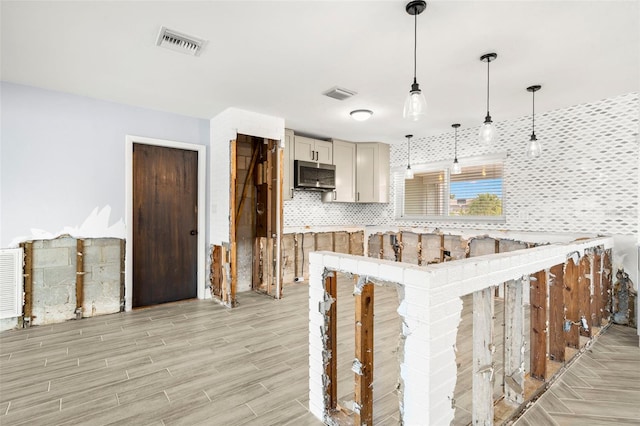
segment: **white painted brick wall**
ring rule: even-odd
[[[319,420],[324,420],[324,388],[320,385],[324,373],[323,354],[325,348],[320,327],[323,323],[323,314],[318,312],[318,305],[324,298],[322,274],[327,269],[356,274],[365,268],[368,278],[396,282],[403,287],[404,297],[400,302],[397,310],[403,321],[404,346],[402,350],[404,355],[400,368],[400,375],[403,383],[402,420],[407,425],[434,425],[449,424],[455,415],[451,400],[455,388],[457,369],[454,349],[463,306],[460,296],[546,269],[565,261],[567,255],[575,251],[584,252],[585,248],[598,246],[611,247],[614,238],[604,237],[578,242],[543,246],[523,251],[495,254],[448,263],[423,267],[374,259],[365,259],[357,256],[319,252],[310,253],[311,270],[309,296],[309,353],[310,410]],[[322,262],[326,259],[331,265],[330,269]]]

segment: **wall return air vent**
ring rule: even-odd
[[[161,47],[164,47],[179,52],[194,56],[198,56],[206,43],[206,40],[169,29],[163,26],[161,28],[157,38],[156,44]]]

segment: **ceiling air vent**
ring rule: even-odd
[[[342,88],[336,86],[330,89],[323,93],[323,95],[327,96],[334,99],[341,100],[341,101],[349,98],[357,94],[357,92],[350,90]]]
[[[159,46],[164,47],[179,52],[194,56],[198,56],[206,43],[206,41],[197,37],[191,36],[169,29],[165,27],[161,27],[156,43]]]

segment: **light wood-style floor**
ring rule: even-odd
[[[240,293],[238,307],[230,311],[210,301],[187,301],[124,313],[0,333],[0,425],[120,424],[125,425],[321,425],[308,411],[308,292],[306,283],[285,286],[285,298],[279,301],[254,293]],[[398,371],[397,347],[400,333],[400,321],[396,311],[398,301],[396,287],[375,287],[374,423],[378,425],[398,425],[398,404],[396,390]],[[341,404],[348,408],[353,396],[353,283],[346,276],[340,276],[338,304],[338,394]],[[606,368],[613,379],[629,389],[626,370],[640,371],[638,352],[613,350],[632,358],[624,360],[593,346],[594,361]],[[461,364],[458,374],[456,424],[466,424],[471,403],[470,374]],[[458,354],[465,354],[465,318],[471,314],[467,301],[458,339]],[[596,345],[616,345],[616,340],[600,339]],[[588,401],[591,394],[582,392],[581,398]],[[610,358],[619,362],[605,363]]]
[[[591,348],[585,351],[517,421],[515,426],[533,426],[544,425],[553,426],[640,425],[640,348],[638,344],[637,329],[613,324],[603,334],[599,336]]]

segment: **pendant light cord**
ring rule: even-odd
[[[532,91],[532,134],[535,134],[535,91],[536,90]]]
[[[416,79],[417,71],[417,13],[414,13],[414,85],[417,81]]]
[[[408,141],[408,167],[410,167],[410,155],[411,147],[410,143],[411,137],[407,137]]]
[[[490,80],[490,67],[489,67],[491,60],[490,58],[487,58],[487,114],[489,117],[489,98],[490,94],[489,90]]]
[[[457,160],[457,126],[455,129],[455,134],[454,151],[455,151],[454,155],[454,159]]]

